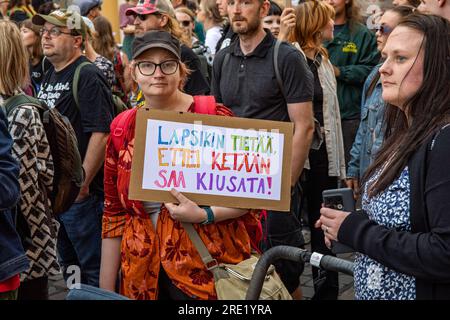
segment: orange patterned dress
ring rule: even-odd
[[[121,237],[121,282],[121,294],[133,299],[158,299],[158,277],[162,266],[175,286],[191,297],[198,299],[217,299],[214,287],[213,276],[205,267],[198,253],[181,224],[171,218],[166,208],[162,206],[158,219],[156,232],[149,215],[145,211],[142,202],[128,199],[128,194],[134,146],[134,133],[136,114],[136,109],[127,112],[133,112],[126,130],[123,147],[119,150],[115,150],[111,136],[108,141],[106,152],[104,181],[105,195],[105,208],[103,218],[103,238]],[[242,217],[208,225],[193,224],[211,254],[220,263],[238,263],[243,260],[249,258],[251,250],[251,241],[248,230],[258,230],[258,217],[250,211]],[[221,105],[217,105],[217,115],[232,116],[230,110]],[[122,114],[115,119],[111,126],[112,132],[118,121]],[[190,111],[194,110],[191,105]]]

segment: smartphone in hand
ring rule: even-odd
[[[353,195],[353,190],[349,188],[342,188],[336,189],[324,190],[322,194],[324,206],[332,209],[339,210],[347,212],[351,212],[355,211],[355,201]],[[355,252],[353,251],[355,250],[350,247],[340,243],[337,241],[331,241],[331,251],[335,254]]]

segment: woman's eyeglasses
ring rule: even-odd
[[[375,29],[376,31],[382,33],[380,34],[386,35],[390,34],[392,31],[394,29],[385,25],[378,25]]]
[[[190,26],[191,22],[190,20],[186,20],[182,21],[179,21],[179,22],[182,27],[186,27]]]
[[[179,62],[178,60],[167,60],[163,62],[159,64],[158,64],[148,61],[141,61],[137,63],[137,66],[141,74],[145,76],[152,76],[155,72],[157,67],[159,67],[162,73],[166,75],[170,75],[175,73],[176,72],[178,68]]]

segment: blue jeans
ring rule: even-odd
[[[79,203],[74,203],[69,210],[59,215],[58,219],[61,224],[59,232],[57,245],[60,263],[63,270],[64,279],[67,281],[68,277],[72,275],[73,270],[66,270],[70,266],[78,266],[81,271],[81,283],[98,287],[99,283],[99,278],[101,254],[101,238],[103,206],[103,199],[96,195],[88,195],[90,196]]]
[[[82,284],[80,289],[71,289],[67,295],[66,300],[131,300],[126,297],[113,292]]]

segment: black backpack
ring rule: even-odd
[[[200,62],[200,70],[202,74],[205,78],[208,83],[210,83],[212,78],[212,56],[208,51],[207,47],[206,47],[199,42],[198,42],[192,47],[192,51],[196,54]]]
[[[19,94],[6,100],[3,107],[8,117],[14,109],[21,106],[32,106],[37,108],[47,136],[54,164],[54,171],[53,188],[51,194],[47,195],[51,202],[53,214],[56,215],[67,211],[73,203],[77,197],[85,177],[85,175],[80,154],[78,148],[78,144],[76,136],[70,121],[55,108],[50,109],[45,103],[38,99],[23,94]]]

